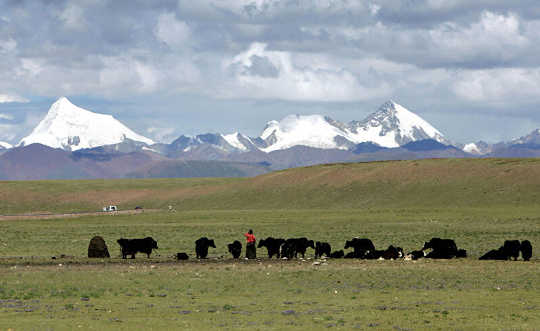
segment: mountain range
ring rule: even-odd
[[[211,133],[189,136],[182,135],[170,144],[158,143],[133,131],[110,115],[95,113],[72,104],[66,97],[60,97],[51,107],[42,121],[14,147],[7,143],[0,142],[0,179],[110,178],[137,177],[203,177],[252,176],[279,169],[325,163],[429,158],[464,157],[540,157],[540,129],[516,140],[494,144],[479,142],[460,145],[447,140],[441,132],[419,116],[393,101],[386,102],[364,120],[343,123],[321,115],[290,115],[279,121],[268,121],[259,137],[250,137],[238,132],[229,134]]]

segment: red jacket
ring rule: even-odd
[[[254,235],[253,234],[245,233],[244,235],[246,238],[248,244],[251,243],[255,243],[256,241],[256,239]]]

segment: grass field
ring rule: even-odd
[[[0,214],[44,212],[91,211],[113,202],[126,208],[141,204],[148,208],[163,208],[172,203],[178,211],[120,215],[85,216],[77,218],[36,220],[0,220],[0,329],[136,329],[324,329],[328,328],[402,330],[447,329],[540,330],[540,249],[540,205],[537,199],[540,189],[540,164],[535,160],[426,160],[312,167],[278,172],[251,179],[236,179],[0,182]],[[447,261],[390,261],[330,260],[320,265],[312,265],[313,251],[309,248],[306,260],[282,261],[232,261],[228,256],[225,244],[240,239],[248,228],[253,228],[257,237],[276,236],[290,237],[301,236],[330,242],[334,249],[342,249],[346,239],[358,236],[371,238],[378,249],[397,244],[407,251],[420,248],[431,237],[453,238],[459,247],[467,249],[470,258]],[[477,261],[486,250],[500,247],[505,239],[529,239],[533,245],[533,261]],[[160,248],[149,260],[141,254],[134,260],[120,260],[116,238],[150,236],[156,239]],[[193,257],[195,240],[202,235],[215,239],[217,248],[210,250],[210,260],[177,262],[171,256],[183,250]],[[104,236],[113,258],[104,260],[85,259],[89,239],[95,235]],[[265,257],[265,250],[258,250],[259,257]],[[53,260],[63,254],[68,257]]]

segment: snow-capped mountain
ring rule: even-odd
[[[257,148],[253,142],[252,139],[238,132],[226,135],[217,133],[210,133],[191,136],[182,135],[170,144],[170,149],[177,151],[188,152],[199,146],[210,145],[217,149],[226,153],[235,152],[246,152]]]
[[[51,106],[46,116],[34,129],[31,134],[21,140],[18,146],[26,146],[35,143],[39,143],[50,147],[73,151],[85,148],[92,148],[100,146],[122,143],[126,138],[150,145],[154,143],[151,139],[145,137],[137,134],[110,115],[95,113],[73,105],[67,98],[61,97]]]
[[[462,150],[470,154],[477,155],[487,155],[503,157],[523,157],[526,155],[531,154],[530,157],[536,157],[529,151],[523,151],[526,150],[540,150],[540,129],[537,129],[524,136],[505,142],[500,142],[491,144],[481,141],[474,143],[469,143],[462,146]]]
[[[297,145],[325,149],[347,149],[347,142],[351,141],[347,138],[348,134],[343,130],[330,118],[319,115],[308,115],[304,116],[296,115],[290,115],[279,121],[272,121],[268,122],[260,137],[265,142],[267,147],[260,148],[265,152],[269,152],[286,149]]]
[[[0,150],[5,149],[9,149],[13,147],[12,145],[6,142],[0,141]]]
[[[266,143],[266,147],[261,148],[265,153],[289,148],[298,145],[324,149],[349,149],[360,143],[371,142],[383,147],[391,148],[401,146],[410,142],[428,139],[432,139],[444,144],[450,144],[438,130],[420,117],[393,101],[389,101],[381,106],[378,110],[362,121],[353,121],[345,124],[320,115],[310,115],[306,116],[294,115],[288,116],[280,121],[269,121],[260,137]]]
[[[351,138],[356,142],[373,142],[381,146],[390,148],[404,145],[411,142],[428,139],[432,139],[444,144],[449,144],[449,141],[444,138],[441,132],[419,116],[393,101],[388,101],[381,106],[377,111],[369,116],[364,120],[360,122],[353,121],[348,124],[346,128],[351,134]]]
[[[527,135],[513,140],[508,143],[510,145],[536,145],[540,144],[540,129],[536,129]]]
[[[467,153],[475,155],[483,155],[491,153],[493,145],[487,143],[483,141],[478,141],[480,142],[475,142],[466,144],[462,146],[462,150]]]

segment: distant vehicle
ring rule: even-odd
[[[104,207],[103,206],[103,211],[106,212],[116,211],[118,210],[117,207],[118,206],[112,205]]]
[[[133,209],[137,210],[141,210],[144,208],[141,206],[137,206]]]

